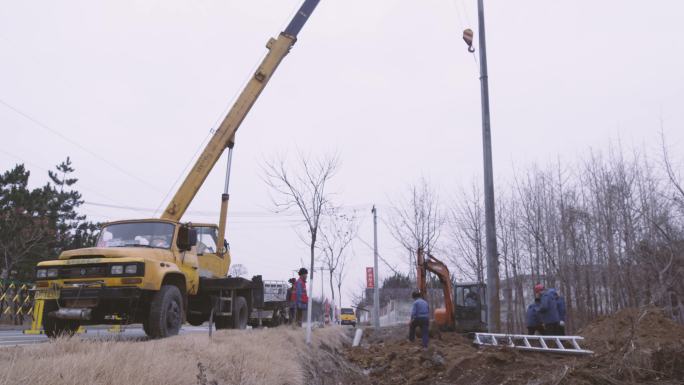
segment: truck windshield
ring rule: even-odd
[[[354,314],[354,313],[353,309],[349,308],[342,308],[341,310],[341,314]]]
[[[173,238],[174,230],[174,225],[169,223],[159,222],[137,222],[133,223],[122,223],[109,225],[103,228],[100,234],[97,244],[98,247],[143,247],[169,249]]]

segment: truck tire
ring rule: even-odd
[[[248,319],[248,308],[247,303],[244,297],[236,297],[233,306],[233,329],[244,329],[247,327]]]
[[[56,301],[45,301],[44,305],[43,318],[42,322],[45,333],[49,338],[65,337],[69,337],[73,336],[80,326],[80,322],[76,320],[65,320],[54,318],[49,316],[50,312],[58,310],[58,306]]]
[[[180,290],[175,285],[163,285],[159,291],[154,294],[150,307],[150,311],[147,324],[149,333],[146,334],[152,338],[162,338],[172,336],[178,334],[183,320],[183,315],[182,298]]]

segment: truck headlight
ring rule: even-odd
[[[124,269],[123,265],[113,265],[111,268],[111,274],[114,275],[120,275],[122,274]]]
[[[129,275],[136,274],[137,272],[137,265],[126,265],[125,268],[125,274]]]
[[[38,269],[36,273],[36,277],[39,279],[42,278],[46,278],[47,276],[47,270],[45,269]]]
[[[58,269],[56,268],[50,268],[52,269],[47,269],[47,277],[50,278],[54,278],[58,276]]]

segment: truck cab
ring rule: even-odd
[[[187,306],[188,296],[196,295],[199,285],[199,271],[201,264],[196,251],[197,231],[188,225],[161,219],[145,219],[113,222],[103,225],[95,247],[64,251],[57,260],[39,262],[36,268],[36,278],[37,298],[45,300],[43,314],[43,325],[48,336],[74,332],[79,326],[89,324],[128,323],[141,322],[148,334],[160,337],[176,333],[185,317],[182,311]]]

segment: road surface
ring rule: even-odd
[[[123,332],[115,333],[108,331],[108,326],[94,326],[88,327],[86,333],[76,335],[80,338],[85,339],[114,338],[127,341],[146,340],[147,338],[140,325],[131,325],[123,328]],[[48,341],[48,337],[44,335],[33,335],[23,334],[21,330],[0,330],[0,347],[27,345],[39,343],[44,343]],[[181,330],[181,334],[196,333],[208,333],[208,325],[204,325],[196,327],[185,324]]]

